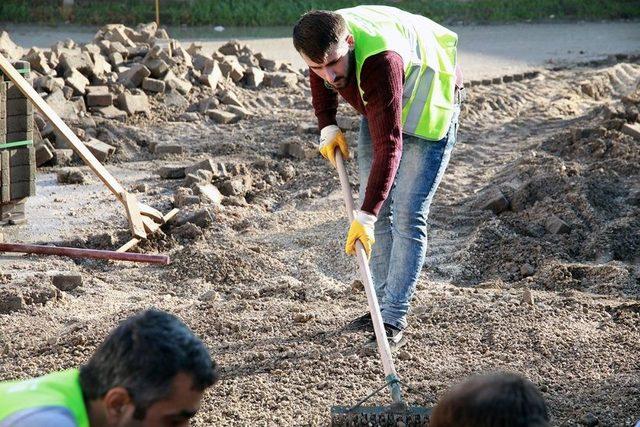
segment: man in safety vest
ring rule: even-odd
[[[336,121],[338,94],[357,110],[362,116],[357,146],[360,184],[360,209],[356,211],[348,232],[345,249],[348,254],[354,254],[356,239],[361,242],[370,258],[370,266],[390,345],[396,348],[404,342],[402,332],[407,326],[407,313],[425,257],[427,245],[427,219],[429,208],[449,160],[456,138],[462,77],[457,64],[457,34],[424,17],[386,6],[360,6],[334,11],[311,11],[302,16],[293,30],[294,46],[309,67],[312,102],[320,131],[320,153],[335,165],[334,151],[338,148],[345,159],[349,157],[348,145]],[[356,329],[371,329],[371,315],[365,314],[351,323]]]
[[[204,390],[217,380],[216,366],[202,342],[177,317],[161,311],[148,310],[127,319],[114,330],[97,349],[86,365],[32,379],[0,383],[0,427],[81,427],[186,426],[198,410]]]

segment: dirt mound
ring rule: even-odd
[[[574,118],[569,128],[556,133],[535,145],[498,171],[491,182],[475,200],[475,206],[492,206],[498,215],[483,223],[479,223],[466,249],[457,255],[463,269],[459,277],[471,285],[498,278],[510,284],[524,284],[534,288],[560,290],[572,288],[602,294],[619,292],[639,296],[638,282],[640,276],[633,265],[640,259],[640,204],[638,198],[640,175],[640,147],[638,137],[626,132],[624,127],[636,123],[640,101],[640,67],[634,64],[619,64],[614,67],[595,73],[590,71],[591,83],[583,83],[581,93],[601,101]],[[499,210],[487,203],[488,189],[503,196],[506,201]],[[633,86],[633,91],[611,98],[604,97]]]

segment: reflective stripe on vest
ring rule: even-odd
[[[89,422],[79,381],[79,371],[75,369],[52,373],[41,377],[20,381],[0,382],[0,421],[20,411],[30,409],[42,407],[64,407],[72,413],[78,427],[89,427]]]
[[[429,140],[440,140],[446,135],[453,113],[457,39],[457,35],[453,32],[427,18],[387,6],[360,6],[335,11],[343,16],[355,41],[356,77],[361,96],[363,96],[360,74],[363,64],[368,57],[384,51],[394,51],[403,58],[405,80],[403,90],[403,104],[402,116],[403,132]]]

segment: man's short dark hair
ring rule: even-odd
[[[322,62],[331,47],[341,40],[347,30],[346,22],[342,16],[332,11],[314,10],[306,13],[301,17],[294,27],[293,32],[293,43],[297,51],[303,53],[311,60],[318,63]]]
[[[144,419],[147,408],[152,404],[170,396],[173,378],[179,373],[185,373],[192,378],[194,389],[203,391],[217,380],[217,367],[205,346],[182,321],[170,314],[162,311],[151,309],[142,312],[123,321],[99,346],[86,365],[80,367],[80,382],[85,401],[100,399],[113,387],[124,387],[129,393],[136,407],[135,415],[136,419]]]
[[[430,427],[547,427],[549,423],[548,409],[542,396],[533,383],[518,375],[509,373],[498,373],[494,374],[475,377],[454,387],[438,403],[431,416]]]

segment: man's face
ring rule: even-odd
[[[203,392],[193,389],[193,383],[192,379],[189,375],[182,373],[178,373],[173,381],[171,394],[166,398],[156,402],[147,408],[145,416],[143,420],[136,420],[133,415],[135,409],[132,403],[122,415],[122,418],[115,424],[119,427],[169,427],[188,426],[191,418],[195,415],[199,408]]]
[[[341,89],[347,86],[350,69],[350,48],[353,47],[353,38],[349,33],[343,41],[338,43],[331,47],[322,62],[317,62],[313,61],[302,52],[300,54],[311,70],[336,89]]]

